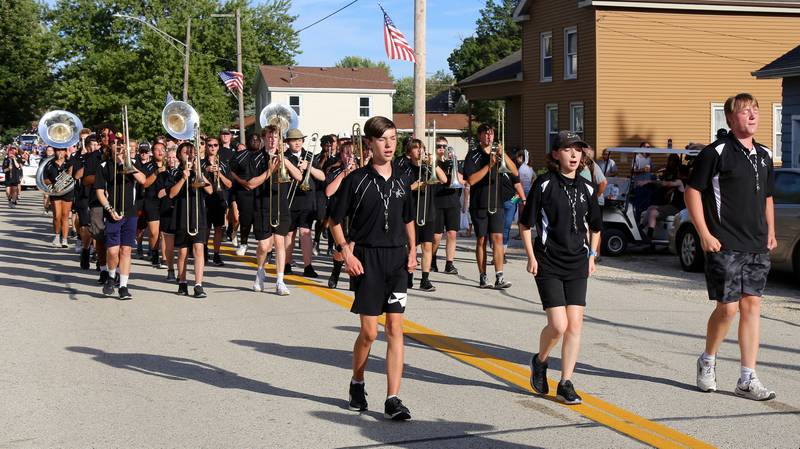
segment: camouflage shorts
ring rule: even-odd
[[[730,250],[722,250],[716,253],[705,253],[705,272],[709,299],[725,303],[736,302],[740,300],[742,296],[753,296],[762,297],[771,265],[768,253],[753,253]]]

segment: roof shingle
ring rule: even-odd
[[[262,65],[259,70],[269,89],[280,88],[333,88],[356,89],[379,89],[394,90],[394,84],[386,71],[381,68],[349,68],[327,67],[299,67]]]

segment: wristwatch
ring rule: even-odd
[[[595,250],[591,249],[590,248],[588,255],[588,257],[597,257],[598,255],[598,254]]]

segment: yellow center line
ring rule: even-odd
[[[553,402],[576,412],[589,419],[651,446],[662,448],[713,448],[714,446],[661,424],[649,420],[632,412],[609,403],[584,391],[578,390],[584,403],[577,405],[569,405]],[[533,392],[529,382],[530,369],[486,353],[456,338],[450,337],[411,321],[403,319],[403,328],[406,336],[445,354],[512,384],[525,391]],[[352,306],[353,297],[337,290],[332,290],[322,286],[318,283],[297,275],[285,276],[300,288],[348,310]],[[232,251],[225,250],[231,257],[252,267],[257,267],[254,257],[234,255]],[[557,381],[547,379],[551,389],[556,390]],[[269,272],[274,273],[274,265],[268,265]],[[378,319],[381,325],[385,324],[383,315]]]

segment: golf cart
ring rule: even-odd
[[[689,150],[662,148],[617,147],[607,149],[610,159],[614,159],[618,166],[631,165],[630,175],[626,177],[620,176],[613,176],[607,177],[608,184],[604,192],[602,244],[601,255],[616,256],[624,254],[630,244],[637,244],[658,245],[666,247],[669,243],[669,232],[675,217],[659,217],[652,238],[648,242],[639,225],[641,219],[646,212],[647,207],[637,207],[637,201],[636,194],[638,185],[645,181],[636,179],[633,175],[633,165],[636,153],[641,153],[645,152],[651,155],[662,154],[666,155],[675,154],[680,155],[684,161],[697,155],[698,150]]]

